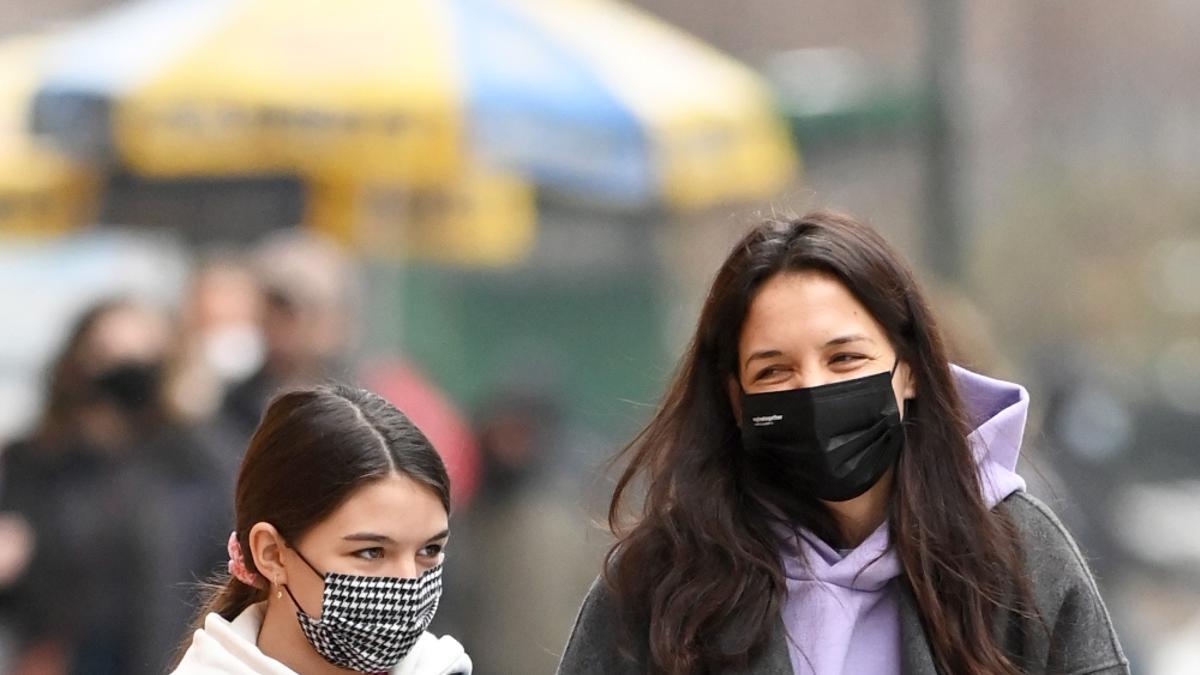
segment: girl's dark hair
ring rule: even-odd
[[[272,401],[250,441],[239,471],[235,494],[235,531],[248,571],[257,574],[248,539],[250,530],[257,522],[271,523],[285,540],[292,543],[338,508],[352,493],[367,484],[398,472],[433,490],[448,513],[450,509],[450,482],[442,460],[424,434],[399,410],[383,398],[368,391],[343,385],[328,385],[286,392]],[[269,588],[248,585],[223,573],[212,586],[194,625],[198,629],[211,611],[230,621],[248,607],[267,598]]]
[[[890,507],[890,531],[908,586],[915,598],[940,673],[990,674],[1018,672],[993,635],[994,614],[1009,601],[1026,608],[1029,595],[1013,524],[1002,512],[990,512],[982,499],[976,465],[967,440],[969,429],[935,320],[904,261],[874,230],[844,215],[816,212],[787,222],[771,221],[757,226],[737,244],[718,273],[703,308],[695,334],[653,419],[619,456],[629,460],[616,485],[607,518],[618,539],[608,556],[604,576],[625,614],[631,642],[636,634],[648,637],[650,669],[679,675],[743,667],[766,646],[787,593],[780,555],[780,541],[771,526],[783,498],[799,525],[836,542],[838,533],[827,509],[812,495],[771,495],[743,465],[741,438],[730,399],[730,381],[736,381],[739,335],[749,307],[760,285],[776,274],[811,270],[833,275],[868,309],[913,374],[917,396],[904,423],[906,443],[898,461]],[[626,528],[621,521],[633,485],[641,480],[647,489],[636,521]],[[1015,601],[1007,595],[1013,583],[1018,590]]]

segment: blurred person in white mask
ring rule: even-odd
[[[231,387],[247,379],[262,367],[265,355],[265,341],[261,324],[264,302],[260,287],[251,269],[232,253],[220,253],[200,262],[193,274],[180,313],[181,352],[169,390],[171,405],[185,418],[198,422],[206,421],[218,410]]]
[[[331,378],[349,379],[348,354],[356,336],[356,318],[354,310],[359,296],[359,281],[346,256],[333,242],[306,230],[289,230],[267,239],[253,256],[253,272],[263,298],[261,318],[263,348],[261,364],[258,369],[228,391],[220,410],[221,424],[238,445],[243,445],[257,424],[271,396],[284,389],[321,383]]]

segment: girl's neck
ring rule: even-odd
[[[277,598],[273,587],[257,639],[257,646],[264,654],[286,666],[293,671],[307,675],[345,675],[351,671],[337,667],[327,661],[313,649],[302,632],[296,614],[296,610],[285,592],[282,598]]]

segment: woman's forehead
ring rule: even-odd
[[[141,357],[153,357],[165,350],[169,339],[169,324],[165,316],[151,309],[137,306],[129,306],[116,309],[101,317],[89,338],[89,348],[96,357],[120,356]]]
[[[740,347],[744,350],[759,342],[790,342],[799,340],[820,345],[832,340],[858,335],[877,340],[884,334],[876,320],[840,280],[830,274],[814,271],[778,273],[764,283],[752,301],[741,331]]]

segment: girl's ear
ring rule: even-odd
[[[286,545],[282,537],[273,525],[265,522],[258,522],[250,529],[248,540],[255,567],[268,584],[284,584],[288,583],[286,568],[283,556]]]

